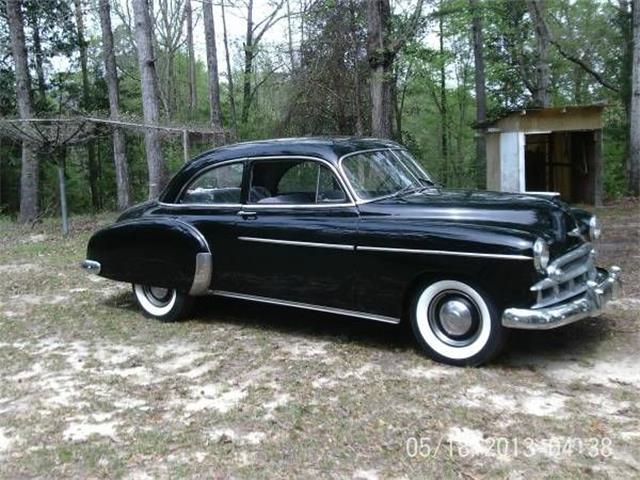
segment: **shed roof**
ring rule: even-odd
[[[601,103],[586,105],[570,105],[558,107],[536,108],[527,108],[510,111],[499,117],[476,124],[476,128],[491,131],[520,131],[527,132],[536,131],[593,130],[602,128],[602,112],[607,104]]]

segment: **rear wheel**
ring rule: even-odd
[[[503,346],[506,332],[500,321],[499,315],[490,297],[477,288],[458,280],[441,280],[427,286],[418,292],[412,305],[411,314],[412,328],[419,344],[428,355],[440,362],[461,366],[475,366],[489,361],[499,353]]]
[[[187,316],[190,311],[193,304],[193,297],[173,289],[135,284],[133,284],[133,290],[137,301],[146,316],[165,322],[171,322],[178,321]]]

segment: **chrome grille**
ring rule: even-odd
[[[546,269],[547,277],[541,280],[531,287],[531,291],[536,293],[536,304],[531,308],[539,308],[549,306],[583,293],[587,290],[587,282],[596,278],[595,262],[595,251],[592,245],[587,243],[554,260]]]

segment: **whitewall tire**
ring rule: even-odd
[[[411,322],[414,333],[419,344],[429,356],[440,362],[462,366],[474,366],[487,362],[499,353],[504,343],[505,331],[501,324],[498,313],[491,299],[478,288],[457,280],[439,280],[419,290],[413,301],[411,309]]]
[[[173,289],[134,284],[133,289],[136,300],[146,316],[157,319],[164,322],[171,322],[180,320],[186,316],[190,311],[193,303],[193,297],[177,291]]]

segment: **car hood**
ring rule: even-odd
[[[377,200],[363,205],[363,214],[386,215],[396,218],[421,219],[437,222],[450,222],[493,226],[523,231],[544,237],[554,249],[568,249],[583,241],[580,238],[569,234],[577,225],[568,205],[561,201],[534,195],[473,190],[430,188],[417,193]]]

